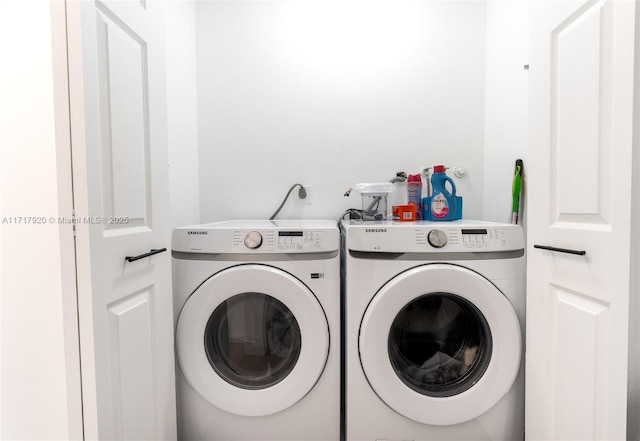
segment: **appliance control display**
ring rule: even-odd
[[[436,248],[441,248],[445,246],[447,242],[447,237],[444,232],[440,230],[434,229],[429,232],[427,238],[430,245]]]
[[[483,248],[487,246],[488,237],[488,233],[487,229],[479,228],[477,229],[463,229],[461,230],[463,241],[464,246],[468,248]]]
[[[475,228],[473,229],[461,229],[462,243],[465,248],[470,249],[482,249],[499,247],[499,249],[508,245],[507,232],[505,229],[495,228],[488,229],[482,228]]]
[[[261,234],[257,231],[252,231],[248,233],[247,233],[245,237],[244,238],[244,244],[247,248],[251,249],[255,249],[259,248],[262,244],[263,239]]]
[[[484,235],[488,234],[487,231],[487,229],[462,229],[461,232],[464,235]]]
[[[308,230],[306,231],[278,231],[278,249],[282,251],[295,250],[299,250],[317,248],[321,246],[321,233]]]
[[[255,250],[259,253],[271,253],[275,252],[279,253],[322,252],[325,245],[325,232],[321,230],[234,230],[231,244],[235,252],[242,252],[248,250]]]

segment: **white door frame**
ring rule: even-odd
[[[632,227],[631,232],[630,274],[629,321],[628,388],[627,423],[627,439],[640,439],[640,294],[640,237],[640,178],[639,174],[640,168],[640,113],[640,7],[636,7],[635,28],[635,51],[633,112],[634,116],[633,137],[631,207],[631,223]]]
[[[69,83],[66,2],[50,1],[52,22],[54,95],[56,135],[56,151],[58,162],[58,196],[60,211],[65,214],[65,220],[75,220],[74,211],[72,156],[70,121]],[[63,311],[65,327],[65,345],[68,362],[65,366],[68,394],[67,398],[69,433],[70,439],[84,439],[84,431],[80,350],[80,343],[76,262],[76,250],[75,225],[71,224],[70,228],[60,228],[61,261],[60,270],[64,284],[62,293]]]
[[[23,222],[3,228],[4,240],[2,246],[3,257],[12,256],[2,263],[4,296],[3,338],[2,399],[4,406],[1,436],[19,439],[83,439],[83,431],[74,237],[72,220],[73,207],[67,61],[65,2],[39,0],[31,2],[7,2],[3,4],[2,39],[11,50],[2,51],[6,69],[0,75],[3,86],[1,108],[3,123],[2,169],[12,172],[3,177],[3,216],[34,216],[38,222]]]

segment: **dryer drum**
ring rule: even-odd
[[[299,357],[302,341],[300,328],[294,315],[283,303],[273,297],[264,294],[251,292],[235,295],[219,305],[211,315],[205,328],[204,343],[208,360],[214,370],[226,381],[235,386],[245,389],[261,389],[271,387],[285,378],[293,369]]]
[[[445,397],[459,394],[469,389],[481,378],[490,362],[492,351],[492,340],[491,331],[486,319],[477,307],[462,297],[450,293],[438,292],[423,295],[408,303],[395,317],[388,335],[388,350],[391,363],[396,373],[403,383],[418,393],[433,397]]]

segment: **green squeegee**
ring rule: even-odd
[[[513,181],[512,186],[512,221],[511,219],[512,224],[518,224],[519,220],[520,199],[521,187],[521,177],[523,165],[523,161],[520,159],[516,160],[515,172]]]

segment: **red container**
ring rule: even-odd
[[[392,206],[392,214],[393,220],[404,221],[416,221],[416,206],[413,204],[406,205]]]

